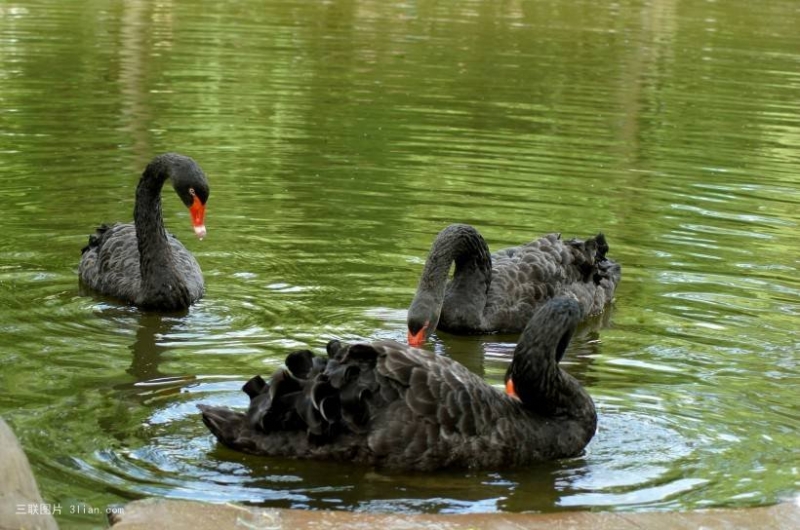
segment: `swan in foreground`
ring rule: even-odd
[[[494,387],[452,359],[420,349],[388,341],[347,345],[331,340],[324,358],[305,350],[288,355],[284,368],[277,370],[267,382],[257,375],[242,387],[251,400],[247,413],[200,404],[203,422],[223,445],[245,453],[283,457],[338,460],[404,470],[431,470],[443,468],[490,469],[521,466],[535,462],[579,455],[595,433],[597,418],[593,400],[577,381],[558,366],[583,312],[574,298],[555,298],[540,306],[522,333],[506,375],[506,393]]]

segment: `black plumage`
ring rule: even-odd
[[[408,339],[410,344],[419,346],[437,329],[459,334],[499,332],[518,333],[524,328],[538,306],[556,296],[571,296],[579,302],[584,317],[600,313],[612,299],[621,276],[620,265],[606,257],[608,246],[603,234],[584,240],[563,240],[559,234],[549,234],[527,244],[501,250],[491,255],[484,239],[476,229],[469,225],[453,224],[441,231],[435,239],[424,267],[415,296],[408,311]],[[452,278],[448,279],[450,268],[456,264]]]
[[[267,383],[257,375],[242,388],[252,400],[246,413],[201,404],[203,421],[221,443],[239,451],[263,455],[348,461],[396,469],[483,468],[511,467],[579,454],[594,435],[597,419],[593,401],[580,384],[557,365],[583,312],[574,299],[556,298],[541,306],[523,332],[506,377],[513,381],[518,397],[510,396],[487,383],[454,360],[427,351],[388,341],[347,345],[332,340],[326,357],[317,357],[306,351],[289,354],[285,367],[277,371]]]
[[[134,214],[134,223],[103,225],[89,239],[89,244],[83,248],[79,269],[80,280],[83,284],[96,291],[146,309],[161,310],[182,310],[203,296],[204,283],[200,266],[190,252],[172,235],[167,233],[164,227],[161,204],[161,191],[165,181],[170,180],[176,192],[191,211],[195,232],[201,238],[205,236],[204,215],[209,189],[205,174],[195,161],[188,157],[173,153],[168,153],[154,158],[145,169],[137,187]]]

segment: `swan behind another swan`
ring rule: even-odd
[[[476,229],[469,225],[455,224],[447,227],[439,233],[432,246],[407,316],[409,345],[420,346],[437,329],[460,334],[501,332],[516,333],[521,332],[538,306],[557,295],[573,296],[579,303],[584,317],[600,313],[612,299],[621,275],[619,264],[605,257],[609,247],[603,234],[584,240],[563,240],[559,234],[549,234],[527,244],[501,250],[491,255],[484,239]],[[447,279],[453,263],[455,268],[452,278]]]

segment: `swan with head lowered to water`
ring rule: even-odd
[[[549,234],[524,245],[504,249],[490,255],[488,246],[479,232],[470,225],[454,224],[442,229],[433,243],[407,316],[408,343],[420,347],[436,329],[458,334],[471,334],[501,332],[520,333],[537,308],[546,301],[556,296],[570,296],[577,300],[584,317],[600,313],[612,299],[621,274],[619,265],[606,257],[608,245],[603,234],[583,240],[575,239],[565,240],[558,234]],[[452,279],[448,279],[450,268],[455,263]]]

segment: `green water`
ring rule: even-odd
[[[102,527],[105,505],[148,496],[252,503],[265,506],[403,512],[556,511],[578,509],[640,511],[768,504],[798,496],[798,413],[800,161],[800,6],[795,0],[702,2],[490,1],[391,2],[377,1],[50,1],[0,2],[0,415],[12,425],[29,455],[47,502],[60,504],[64,527]],[[599,407],[599,430],[583,457],[522,470],[420,475],[389,474],[348,466],[245,457],[217,446],[198,418],[197,402],[246,406],[240,385],[255,373],[270,373],[295,348],[322,349],[327,340],[405,339],[405,314],[431,240],[452,221],[478,226],[493,250],[518,244],[555,230],[571,238],[603,231],[624,271],[616,302],[602,321],[589,323],[568,351],[565,366],[586,385]],[[96,224],[132,218],[134,187],[146,161],[164,150],[186,153],[200,162],[211,182],[205,241],[194,240],[187,212],[173,193],[164,194],[166,223],[200,261],[207,283],[207,296],[184,316],[150,315],[80,292],[76,274],[81,249]],[[516,337],[454,337],[439,333],[430,345],[499,384]]]

